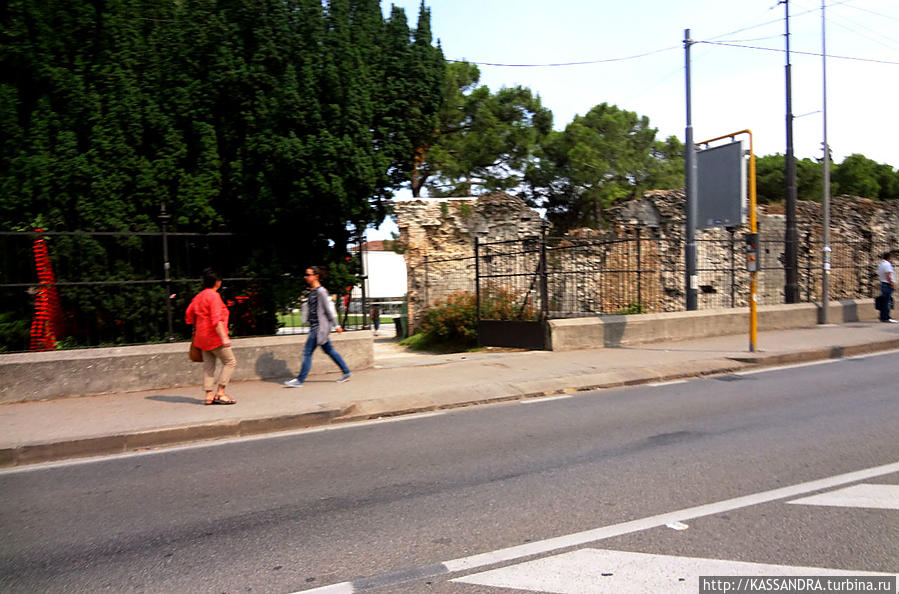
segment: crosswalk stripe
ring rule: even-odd
[[[587,548],[462,577],[450,580],[457,583],[562,594],[582,594],[586,592],[597,594],[642,594],[646,592],[693,593],[700,591],[700,576],[741,576],[749,578],[763,576],[793,577],[802,576],[891,576],[891,574],[820,568],[800,567],[661,555]]]
[[[899,485],[881,484],[860,484],[787,502],[794,504],[826,506],[899,510]]]
[[[693,519],[778,500],[799,496],[810,492],[823,490],[888,474],[899,472],[899,462],[875,467],[753,494],[640,519],[533,542],[448,561],[443,564],[451,572],[466,571],[491,564],[512,561],[528,556],[548,553],[564,548],[584,545],[596,541],[662,526],[672,522],[684,522]]]
[[[616,524],[460,558],[433,565],[390,574],[388,580],[382,575],[310,589],[303,592],[324,594],[361,592],[375,580],[380,588],[408,582],[408,575],[415,575],[420,579],[453,573],[466,572],[493,564],[516,561],[525,557],[550,553],[566,548],[585,545],[597,541],[667,525],[673,522],[681,522],[751,506],[794,497],[899,472],[899,462],[892,463],[762,492]]]

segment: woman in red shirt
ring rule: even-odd
[[[188,324],[194,325],[194,344],[203,352],[203,363],[205,398],[205,405],[221,404],[228,405],[237,403],[224,392],[236,365],[236,360],[232,352],[228,330],[229,312],[218,291],[222,284],[220,275],[210,267],[203,271],[203,290],[194,297],[186,311],[185,319]],[[215,375],[216,359],[220,359],[223,365],[217,381],[218,387],[214,392],[216,381]]]

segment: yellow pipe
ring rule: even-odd
[[[757,197],[755,156],[753,146],[753,138],[751,130],[747,129],[696,143],[698,145],[706,145],[712,142],[728,138],[732,139],[737,135],[746,133],[749,137],[749,149],[750,153],[749,172],[749,213],[750,233],[757,234],[757,220],[756,209]],[[759,265],[760,245],[757,245],[756,264],[756,270],[750,272],[750,296],[749,300],[750,314],[750,337],[749,352],[756,352],[757,336],[757,270]]]

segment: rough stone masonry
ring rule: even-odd
[[[622,310],[638,300],[632,277],[622,280],[600,270],[641,270],[639,300],[643,311],[679,311],[684,307],[684,190],[649,191],[641,198],[607,209],[607,229],[577,229],[553,241],[560,249],[550,267],[551,316],[566,317]],[[540,237],[543,220],[518,197],[497,192],[477,197],[420,200],[395,202],[394,209],[407,264],[410,325],[414,327],[424,309],[456,291],[475,291],[474,241],[477,237],[482,243]],[[899,204],[843,195],[831,200],[831,237],[833,269],[831,275],[831,299],[871,297],[876,278],[874,272],[880,252],[896,247],[899,234]],[[743,258],[743,237],[749,226],[732,229],[707,229],[697,233],[700,280],[700,308],[731,305],[726,296],[733,295],[733,306],[747,306],[749,276]],[[757,209],[760,244],[759,304],[783,303],[783,242],[786,218],[761,204]],[[799,278],[803,301],[820,298],[821,243],[821,212],[819,203],[800,201],[796,212],[799,238]],[[615,240],[639,238],[641,250],[633,250],[630,243]],[[555,272],[577,271],[581,274],[551,274]],[[734,274],[721,273],[733,267]]]

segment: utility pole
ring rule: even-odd
[[[823,158],[822,205],[823,220],[822,225],[822,303],[821,324],[829,324],[828,310],[829,306],[829,281],[831,266],[830,225],[830,153],[827,134],[827,92],[826,69],[826,33],[825,0],[821,0],[822,53],[822,76],[823,146],[824,154]]]
[[[696,147],[693,140],[691,97],[690,47],[693,43],[690,38],[690,29],[685,29],[684,37],[686,82],[685,175],[685,264],[686,310],[691,311],[698,309],[698,279],[696,269],[696,249],[695,238],[697,215],[698,196]]]
[[[789,0],[780,0],[785,6],[785,14],[786,64],[785,68],[786,86],[786,163],[785,178],[786,204],[785,208],[786,214],[785,249],[784,253],[785,279],[784,295],[786,303],[799,303],[798,278],[798,235],[796,223],[797,198],[795,161],[793,145],[793,121],[791,91],[790,36],[789,29]]]

